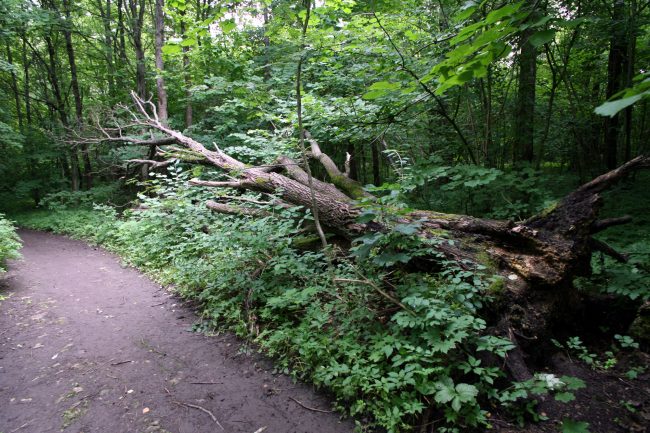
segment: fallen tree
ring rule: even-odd
[[[528,380],[532,375],[527,363],[526,346],[548,335],[553,324],[575,308],[581,300],[572,283],[573,277],[589,275],[593,252],[601,252],[623,262],[627,257],[592,236],[610,227],[630,222],[630,216],[599,220],[598,215],[602,205],[601,193],[637,169],[650,167],[650,157],[639,156],[616,169],[602,175],[580,187],[542,213],[522,222],[487,219],[428,211],[414,211],[396,218],[397,223],[417,224],[419,235],[428,239],[444,234],[445,242],[435,243],[435,254],[425,259],[431,265],[440,260],[453,260],[466,269],[475,270],[478,264],[487,265],[489,270],[502,277],[503,289],[492,331],[514,343],[515,348],[509,352],[506,363],[512,377],[517,380]],[[178,157],[189,156],[192,161],[211,165],[222,170],[229,180],[221,181],[192,179],[191,183],[197,186],[255,191],[279,197],[270,203],[230,197],[230,202],[207,201],[206,205],[215,212],[246,215],[254,217],[267,215],[256,204],[272,204],[285,207],[300,206],[310,209],[315,205],[322,226],[350,240],[370,232],[389,232],[391,225],[377,222],[362,223],[357,220],[362,210],[355,204],[357,199],[374,200],[357,181],[350,178],[346,170],[341,171],[330,157],[322,152],[317,141],[307,132],[305,136],[310,148],[309,158],[321,164],[331,182],[311,178],[299,163],[285,156],[268,165],[251,167],[225,153],[217,146],[212,150],[195,140],[167,126],[158,119],[154,105],[132,95],[138,112],[131,112],[137,126],[155,131],[163,137],[153,138],[151,142],[178,145],[162,154]],[[167,165],[169,161],[140,160],[145,164],[161,167]]]

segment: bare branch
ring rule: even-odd
[[[310,144],[311,150],[311,157],[319,161],[325,169],[334,185],[342,189],[346,194],[355,199],[364,197],[367,198],[374,198],[374,196],[366,192],[360,183],[350,178],[340,171],[332,159],[326,154],[322,152],[318,143],[306,129],[305,131],[305,137]]]
[[[259,217],[272,215],[271,213],[262,209],[255,208],[249,207],[242,207],[227,205],[210,200],[206,202],[206,206],[210,209],[218,213],[228,214],[233,215],[245,215]]]
[[[606,229],[613,226],[626,224],[632,221],[632,217],[628,215],[616,218],[610,218],[598,220],[593,223],[591,227],[591,234],[597,233]]]
[[[126,161],[129,162],[148,165],[152,168],[161,168],[166,167],[172,164],[178,160],[176,159],[171,159],[163,161],[148,160],[142,159],[131,159]]]
[[[295,162],[286,156],[282,156],[277,158],[276,162],[285,167],[285,172],[293,179],[308,187],[308,174]],[[321,181],[312,177],[312,184],[315,190],[319,191],[326,194],[330,194],[338,200],[342,201],[349,202],[350,198],[339,190],[332,184]]]
[[[597,239],[591,238],[589,242],[592,248],[596,251],[598,251],[613,258],[617,261],[621,263],[625,263],[629,260],[628,256],[617,251],[609,245]]]
[[[192,185],[198,186],[213,187],[219,187],[242,188],[251,188],[254,184],[244,181],[240,180],[230,181],[208,181],[193,179],[188,182]]]

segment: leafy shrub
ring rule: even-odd
[[[557,189],[565,189],[565,185],[556,185],[558,176],[550,176],[530,167],[506,170],[469,165],[445,165],[438,157],[434,156],[428,160],[412,166],[405,170],[404,179],[400,187],[408,193],[408,197],[417,204],[419,208],[428,208],[443,212],[461,213],[490,218],[522,220],[542,210],[551,204],[553,186]]]
[[[111,183],[94,187],[88,190],[70,191],[60,191],[46,195],[41,201],[40,206],[44,207],[51,210],[62,210],[70,208],[77,209],[81,208],[86,209],[90,209],[96,204],[107,204],[118,196],[119,188],[119,184],[115,183]]]
[[[19,238],[16,233],[14,227],[10,221],[6,220],[2,214],[0,214],[0,274],[6,272],[6,261],[9,259],[15,259],[20,258],[19,250],[21,246]]]

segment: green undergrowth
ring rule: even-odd
[[[604,207],[601,213],[602,218],[620,217],[626,215],[632,216],[632,221],[627,224],[612,227],[601,233],[597,237],[628,257],[627,263],[621,263],[608,256],[601,254],[594,254],[592,262],[593,275],[588,278],[582,278],[577,281],[578,286],[586,290],[599,291],[625,297],[637,301],[650,300],[650,233],[647,229],[650,225],[650,203],[647,197],[647,186],[650,181],[650,172],[640,172],[622,182],[604,195]]]
[[[18,236],[16,234],[13,224],[4,217],[4,215],[0,214],[0,274],[6,272],[6,261],[10,259],[15,259],[20,258],[19,250],[21,246]]]
[[[541,393],[570,392],[581,385],[564,378],[516,384],[508,383],[501,369],[484,361],[503,358],[512,346],[509,341],[490,335],[480,312],[490,304],[494,281],[477,270],[471,273],[448,262],[438,274],[403,272],[396,264],[407,260],[404,251],[411,256],[431,253],[435,242],[449,242],[443,238],[424,242],[415,235],[416,227],[406,224],[397,225],[393,233],[363,237],[348,256],[334,250],[325,253],[295,249],[293,239],[304,237],[303,222],[310,217],[297,209],[265,207],[272,215],[260,219],[211,214],[202,204],[215,193],[186,187],[187,175],[177,170],[172,178],[159,177],[140,198],[139,210],[130,210],[121,215],[108,206],[72,210],[58,205],[55,211],[42,211],[16,216],[22,226],[65,234],[93,242],[119,254],[127,263],[143,270],[162,284],[173,285],[181,296],[200,301],[203,319],[213,328],[234,331],[237,335],[255,341],[261,350],[275,359],[277,369],[328,391],[336,398],[338,410],[370,420],[359,425],[360,432],[379,426],[390,432],[415,431],[420,416],[431,406],[438,432],[464,432],[488,429],[493,408],[504,408],[523,420],[526,413],[534,413],[527,398]]]

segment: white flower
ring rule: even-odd
[[[566,384],[558,378],[553,374],[540,373],[536,375],[537,379],[546,383],[546,387],[551,390],[555,390],[564,387]]]

